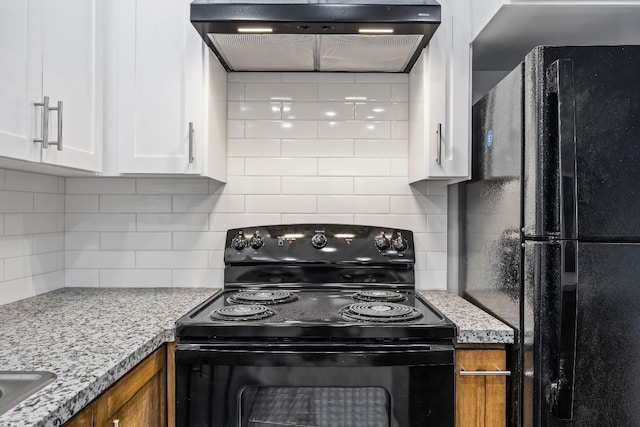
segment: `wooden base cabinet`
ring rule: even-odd
[[[65,424],[65,427],[85,427],[89,426],[100,427],[113,427],[117,425],[121,427],[166,427],[169,418],[174,418],[168,413],[167,398],[167,384],[168,376],[167,367],[167,346],[164,345],[135,367],[77,415]],[[119,420],[116,425],[115,420]]]
[[[504,350],[488,350],[466,349],[456,351],[456,427],[506,427],[506,407],[507,387],[506,354]]]

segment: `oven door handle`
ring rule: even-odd
[[[218,344],[193,344],[183,343],[176,346],[176,363],[255,366],[414,366],[452,365],[454,361],[454,350],[452,345],[362,345],[358,346],[329,344],[283,344],[257,343],[250,345]]]

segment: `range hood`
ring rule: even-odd
[[[440,23],[440,5],[434,0],[407,0],[403,1],[355,0],[338,2],[334,0],[284,1],[275,2],[260,0],[249,3],[230,0],[196,0],[191,5],[191,22],[227,71],[308,71],[331,72],[409,72]]]

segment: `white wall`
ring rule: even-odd
[[[0,305],[62,287],[64,286],[64,179],[51,176],[0,169]]]
[[[68,178],[66,188],[66,286],[220,286],[222,282],[224,234],[228,228],[263,224],[313,222],[354,223],[409,228],[416,233],[418,284],[421,288],[446,289],[446,185],[434,182],[413,186],[407,185],[408,77],[404,74],[231,73],[228,86],[228,183],[224,185],[206,179],[102,178]]]

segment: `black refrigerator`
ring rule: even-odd
[[[460,286],[464,296],[514,327],[517,333],[510,359],[513,370],[508,425],[539,426],[640,426],[640,46],[541,47],[531,50],[522,63],[473,106],[473,154],[472,179],[459,185],[461,229],[460,238]]]

